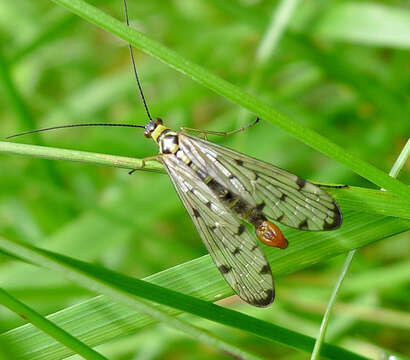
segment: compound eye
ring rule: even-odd
[[[151,137],[152,132],[154,131],[155,127],[152,123],[150,123],[146,125],[144,134],[147,138]]]
[[[154,131],[158,126],[163,124],[162,120],[160,118],[156,118],[151,120],[150,121],[147,125],[146,125],[144,134],[147,138],[151,137],[151,136]]]

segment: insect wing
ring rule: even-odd
[[[222,181],[228,189],[247,199],[251,198],[253,203],[262,209],[264,215],[283,224],[293,228],[312,231],[331,230],[338,228],[342,222],[342,214],[331,196],[317,186],[297,176],[270,164],[253,158],[233,150],[198,138],[184,133],[180,137],[180,146],[186,151],[191,151],[191,157],[206,157],[211,171],[218,181]],[[199,162],[204,159],[194,159]]]
[[[274,288],[273,279],[270,267],[262,251],[254,238],[233,212],[223,204],[191,169],[173,156],[163,156],[162,160],[180,198],[191,218],[212,258],[219,270],[233,290],[247,303],[257,306],[266,306],[273,302],[274,296]]]

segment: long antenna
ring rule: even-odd
[[[70,128],[79,127],[104,126],[109,127],[125,127],[142,128],[146,127],[141,125],[127,124],[123,124],[101,123],[87,123],[83,124],[76,124],[57,126],[39,129],[24,132],[12,135],[5,138],[8,139],[20,136],[41,132],[58,129]],[[143,93],[141,84],[138,75],[136,68],[134,56],[133,51],[131,44],[128,44],[134,73],[137,82],[140,95],[148,117],[151,121],[152,118]],[[125,16],[126,24],[128,27],[130,26],[128,13],[127,2],[126,0],[123,0],[124,4]]]
[[[68,128],[79,127],[100,126],[115,127],[126,127],[141,128],[145,128],[145,126],[132,124],[123,124],[103,123],[88,123],[84,124],[76,124],[57,126],[39,129],[24,132],[16,134],[6,137],[6,139],[14,138],[14,137],[31,134],[46,131],[58,129]]]
[[[153,119],[152,118],[148,107],[146,101],[145,97],[143,93],[141,84],[138,75],[135,62],[132,46],[131,44],[128,44],[129,48],[130,55],[132,63],[134,74],[137,82],[140,95],[148,117],[151,121]],[[130,27],[129,20],[127,2],[126,0],[123,0],[124,6],[126,24],[129,28]]]

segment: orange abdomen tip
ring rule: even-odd
[[[265,219],[256,229],[256,234],[259,240],[265,244],[269,246],[277,247],[283,249],[284,249],[288,246],[288,242],[284,236],[279,228],[273,223]]]

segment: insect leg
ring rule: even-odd
[[[309,182],[319,187],[320,188],[336,188],[334,189],[348,188],[349,186],[350,185],[342,184],[330,184],[318,182],[310,181]]]
[[[146,157],[142,159],[141,160],[142,163],[140,167],[132,169],[132,170],[127,173],[130,175],[132,175],[136,170],[140,170],[144,168],[145,166],[145,162],[148,161],[157,160],[155,161],[160,161],[161,155],[162,154],[158,154],[158,155]]]
[[[261,118],[257,117],[256,120],[249,124],[245,126],[238,129],[226,132],[220,132],[216,131],[204,130],[197,129],[186,127],[181,127],[181,131],[183,132],[188,131],[194,132],[205,135],[205,138],[207,134],[222,136],[226,136],[239,132],[244,131],[258,123],[260,119]]]

